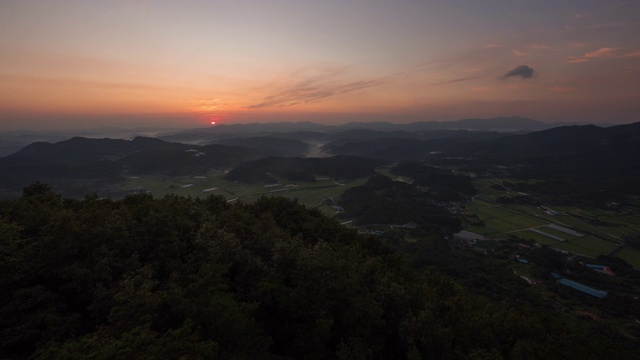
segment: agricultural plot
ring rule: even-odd
[[[552,239],[555,240],[562,242],[566,241],[566,239],[557,235],[551,234],[548,232],[542,230],[541,231],[539,227],[537,228],[532,228],[529,230],[539,234]]]
[[[512,233],[512,235],[516,236],[519,238],[527,240],[532,240],[540,244],[555,247],[559,242],[541,234],[532,231],[528,229],[523,230]]]
[[[511,235],[524,239],[528,239],[562,250],[591,257],[608,254],[615,250],[624,237],[640,234],[640,211],[631,206],[623,211],[604,209],[584,209],[571,206],[549,206],[557,214],[551,214],[536,206],[520,203],[496,204],[493,200],[499,196],[508,196],[516,193],[491,189],[491,185],[500,184],[499,179],[482,179],[474,182],[480,194],[465,206],[467,214],[475,214],[484,222],[485,226],[466,226],[468,230],[493,238],[505,238]],[[623,247],[617,254],[635,267],[640,269],[640,251]]]
[[[615,254],[619,257],[623,259],[633,266],[634,268],[639,269],[640,269],[640,251],[635,249],[628,248],[624,248]]]
[[[516,214],[512,214],[512,215],[500,218],[496,218],[489,220],[484,221],[487,227],[500,232],[508,233],[525,229],[541,226],[547,223],[542,220],[530,217],[523,215]]]
[[[612,236],[617,239],[640,233],[640,213],[636,211],[617,212],[612,210],[594,209],[580,209],[572,207],[564,207],[563,211],[574,218],[577,224],[576,227],[583,226],[590,228],[595,228],[605,236]]]
[[[503,207],[499,205],[491,205],[489,206],[483,207],[475,209],[475,213],[483,220],[500,219],[500,218],[509,217],[518,214],[513,211]]]
[[[339,184],[329,178],[320,178],[314,183],[295,183],[285,182],[267,185],[259,184],[246,184],[225,180],[223,173],[204,177],[200,176],[190,177],[165,177],[155,176],[130,178],[128,182],[119,189],[126,192],[139,191],[148,191],[155,196],[163,196],[169,194],[196,197],[206,197],[212,195],[218,195],[223,196],[230,200],[237,199],[244,201],[253,201],[262,196],[282,196],[293,199],[297,199],[301,203],[309,207],[318,207],[322,201],[328,198],[338,199],[343,192],[352,187],[364,184],[367,179],[365,178]],[[321,209],[328,215],[334,215],[336,210],[328,206]]]
[[[469,209],[473,210],[492,206],[496,206],[496,204],[492,202],[489,202],[484,200],[478,196],[479,197],[475,197],[473,201],[465,205],[466,208]]]
[[[558,244],[553,247],[573,253],[592,257],[596,257],[604,254],[608,254],[615,249],[616,245],[594,237],[587,237]]]

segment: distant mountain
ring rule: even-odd
[[[220,138],[239,137],[262,136],[270,136],[277,134],[295,132],[323,132],[328,131],[333,127],[325,125],[308,122],[282,122],[278,123],[262,123],[240,124],[224,124],[203,128],[193,129],[177,132],[170,132],[158,135],[158,138],[167,141],[172,141],[202,144],[200,143],[210,143]]]
[[[237,165],[225,176],[229,180],[250,183],[275,183],[281,178],[290,181],[296,181],[315,182],[315,175],[330,177],[336,179],[352,179],[374,175],[376,166],[381,165],[384,161],[347,156],[337,156],[328,158],[268,158],[245,162]]]
[[[310,148],[308,144],[299,140],[275,137],[262,136],[264,137],[231,138],[227,139],[220,139],[215,141],[213,143],[234,146],[239,146],[256,150],[265,156],[296,157],[306,156]]]
[[[446,152],[468,143],[487,141],[506,136],[502,133],[459,130],[442,130],[410,133],[406,132],[395,132],[391,133],[403,137],[385,137],[386,132],[373,132],[369,130],[364,130],[356,135],[364,140],[353,139],[349,137],[336,140],[323,145],[321,150],[334,155],[348,155],[397,161],[414,160],[422,160],[434,153]]]
[[[260,152],[248,148],[220,145],[199,146],[168,142],[153,138],[139,137],[132,140],[106,139],[92,139],[77,137],[56,143],[36,142],[15,153],[0,159],[0,194],[7,196],[18,196],[23,187],[37,181],[45,182],[51,185],[66,196],[75,197],[100,190],[105,186],[123,181],[123,174],[150,174],[187,175],[205,173],[212,169],[226,169],[240,162],[260,158]]]
[[[75,137],[68,140],[55,143],[39,142],[33,143],[19,151],[6,157],[12,161],[50,161],[64,163],[71,163],[79,161],[104,160],[114,160],[134,152],[161,149],[186,149],[190,147],[189,145],[175,143],[171,143],[152,138],[138,137],[132,140],[108,139],[94,139],[79,137]]]
[[[186,149],[154,149],[132,153],[116,161],[129,173],[138,175],[161,174],[172,176],[182,176],[200,174],[205,174],[213,169],[227,169],[240,162],[263,157],[259,151],[242,147],[217,144],[204,146],[188,145]]]
[[[326,140],[330,138],[330,134],[324,132],[314,131],[295,131],[291,132],[287,132],[278,134],[278,137],[298,140],[311,143],[321,142]]]
[[[466,119],[449,122],[441,125],[448,126],[445,128],[452,129],[496,131],[506,132],[523,131],[536,131],[550,128],[551,126],[540,121],[528,118],[513,116],[515,117],[501,117],[486,119]]]
[[[417,122],[407,124],[381,123],[369,122],[371,123],[351,123],[341,126],[341,128],[363,128],[372,130],[387,131],[401,130],[406,131],[454,130],[494,131],[508,132],[525,131],[535,131],[549,128],[551,126],[542,122],[528,118],[515,117],[500,117],[485,119],[465,119],[453,121],[439,121]]]
[[[484,157],[496,162],[519,163],[534,163],[542,161],[564,162],[570,159],[573,160],[566,166],[571,167],[581,163],[584,167],[605,166],[623,166],[626,170],[640,169],[640,122],[632,124],[615,126],[604,128],[593,125],[559,127],[542,131],[519,135],[506,136],[485,145],[479,146],[477,150],[484,152]]]
[[[560,127],[521,135],[510,135],[488,142],[464,144],[439,157],[435,156],[429,160],[435,163],[449,164],[453,161],[473,167],[501,166],[506,177],[524,179],[518,190],[549,195],[549,203],[556,201],[567,203],[587,203],[600,206],[611,201],[623,201],[630,195],[640,195],[640,123],[615,126],[605,128],[592,125]],[[530,179],[544,179],[537,182],[531,182]],[[460,163],[461,158],[469,159]]]
[[[520,117],[498,117],[486,119],[466,119],[454,121],[440,121],[418,122],[403,124],[399,124],[387,122],[354,122],[342,125],[325,125],[308,122],[298,122],[264,123],[220,125],[177,132],[168,132],[160,135],[159,138],[166,141],[183,142],[197,144],[210,143],[218,139],[234,137],[269,136],[282,137],[282,133],[295,133],[293,132],[334,134],[354,130],[366,130],[372,132],[399,132],[410,133],[418,131],[451,130],[491,131],[508,132],[530,132],[550,128],[551,125],[532,119]]]
[[[44,142],[53,143],[67,140],[75,137],[90,138],[131,139],[139,136],[146,137],[152,137],[159,133],[165,133],[171,131],[179,131],[175,129],[150,127],[122,128],[109,127],[103,128],[84,130],[75,130],[71,129],[63,130],[41,131],[10,131],[0,132],[0,157],[14,153],[27,146],[35,142]]]

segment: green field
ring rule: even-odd
[[[640,251],[638,250],[627,248],[622,248],[616,255],[626,261],[637,269],[640,269]]]
[[[117,189],[125,192],[148,191],[155,196],[163,196],[169,194],[196,197],[206,197],[212,195],[223,196],[229,200],[236,199],[251,202],[262,196],[281,196],[294,199],[307,206],[313,208],[317,207],[326,214],[330,216],[335,215],[336,211],[328,206],[319,206],[323,200],[330,198],[337,200],[342,193],[352,187],[364,184],[368,178],[336,182],[332,179],[321,177],[314,183],[282,181],[277,184],[266,185],[260,184],[246,184],[230,181],[224,179],[225,174],[217,174],[204,177],[170,177],[158,176],[132,177]]]
[[[509,196],[515,193],[491,189],[491,185],[500,184],[500,179],[475,179],[474,184],[480,192],[472,201],[465,205],[467,215],[475,214],[486,226],[466,226],[468,230],[496,239],[506,238],[510,235],[530,240],[562,250],[577,254],[594,257],[611,253],[624,237],[640,234],[640,203],[635,206],[628,206],[622,212],[614,209],[589,209],[572,206],[550,206],[553,210],[558,211],[558,215],[551,215],[536,206],[519,203],[499,204],[494,201],[500,196]],[[640,251],[624,248],[616,254],[635,267],[640,269]],[[554,223],[574,230],[586,236],[579,237],[544,225]],[[548,234],[565,239],[560,241],[530,230],[530,228],[535,228]]]

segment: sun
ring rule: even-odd
[[[211,121],[211,125],[215,125],[217,123],[215,121]]]

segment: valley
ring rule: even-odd
[[[76,137],[54,143],[36,142],[0,159],[0,201],[5,202],[4,213],[0,213],[0,228],[15,239],[31,234],[47,234],[49,227],[39,228],[38,206],[51,207],[47,214],[52,222],[62,221],[57,216],[85,216],[88,223],[97,215],[108,223],[111,209],[124,208],[130,234],[103,224],[96,231],[107,231],[91,241],[103,241],[103,248],[121,245],[111,243],[109,232],[121,233],[113,238],[134,236],[137,221],[150,221],[143,228],[157,235],[142,238],[153,242],[154,236],[161,236],[154,228],[177,227],[172,234],[179,240],[188,233],[197,238],[212,224],[244,238],[251,251],[266,256],[254,239],[261,239],[260,228],[270,228],[275,247],[289,246],[278,243],[283,231],[272,225],[289,229],[291,240],[304,233],[312,247],[321,246],[317,239],[349,244],[354,241],[376,254],[389,254],[385,261],[398,261],[417,275],[442,277],[481,299],[517,308],[523,306],[563,318],[566,323],[603,327],[634,344],[640,339],[640,191],[635,184],[640,179],[640,123],[600,129],[599,127],[570,126],[517,134],[457,129],[406,131],[399,127],[387,129],[321,127],[304,131],[299,127],[282,132],[258,125],[258,131],[235,127],[232,133],[228,128],[208,129],[204,133],[180,132],[162,138],[136,137],[130,140]],[[180,230],[179,218],[201,230]],[[164,221],[156,223],[159,213],[148,213],[148,206],[163,212]],[[65,225],[56,233],[64,239],[67,233],[75,233]],[[172,142],[166,140],[190,140],[190,143]],[[75,241],[82,244],[82,232]]]

